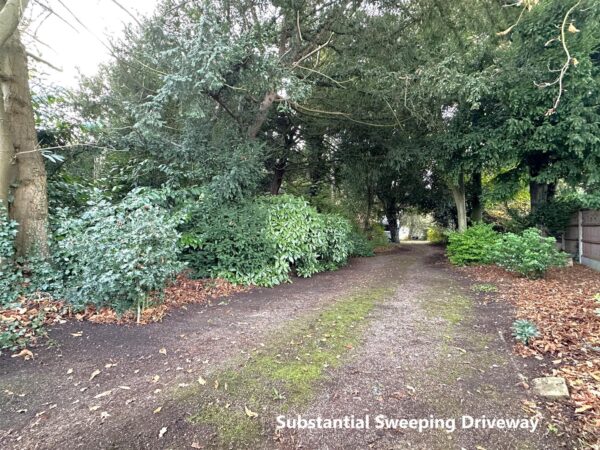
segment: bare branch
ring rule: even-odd
[[[53,69],[59,72],[63,72],[63,69],[56,66],[44,59],[40,56],[34,54],[28,51],[27,50],[26,54],[33,59],[48,66]]]
[[[133,13],[132,13],[124,7],[121,3],[116,0],[110,0],[128,15],[135,21],[137,25],[141,27],[141,23]]]

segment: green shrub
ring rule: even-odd
[[[268,257],[275,254],[276,250],[274,242],[268,240],[265,231],[268,221],[267,210],[256,202],[245,202],[241,204],[232,204],[215,207],[211,205],[200,204],[187,218],[181,240],[181,245],[184,250],[184,259],[196,272],[198,277],[219,277],[243,284],[275,285],[281,282]]]
[[[532,228],[526,230],[520,235],[512,233],[507,233],[503,235],[494,248],[493,255],[494,262],[499,266],[504,268],[509,271],[514,272],[529,278],[538,278],[543,277],[547,270],[552,267],[560,267],[566,264],[566,256],[556,249],[556,240],[552,237],[543,237],[538,229]]]
[[[58,231],[55,253],[56,262],[63,270],[64,298],[76,307],[83,307],[89,303],[99,307],[108,306],[120,311],[135,308],[141,309],[145,306],[150,293],[161,290],[167,281],[176,275],[183,267],[178,261],[179,249],[178,245],[179,235],[174,221],[169,218],[165,210],[148,204],[143,206],[128,204],[130,197],[115,207],[104,200],[94,204],[80,217],[72,219],[64,218]]]
[[[499,238],[499,234],[493,230],[492,226],[485,224],[477,224],[462,232],[451,232],[448,237],[447,255],[452,264],[461,265],[488,264],[492,262],[491,254],[494,247]]]
[[[445,244],[448,240],[448,236],[444,229],[438,226],[433,226],[428,228],[426,236],[428,241],[434,244]]]
[[[363,232],[359,230],[355,227],[351,232],[349,238],[352,248],[350,255],[358,257],[368,257],[374,255],[374,249],[371,243]]]
[[[240,203],[214,207],[210,205],[201,205],[188,217],[181,242],[185,250],[185,258],[200,276],[221,277],[236,283],[272,286],[289,280],[290,270],[294,270],[301,276],[307,277],[317,272],[334,269],[345,263],[352,249],[352,243],[350,239],[351,229],[349,222],[341,216],[320,214],[303,199],[285,195],[262,197]]]
[[[380,224],[376,224],[371,226],[371,228],[366,232],[367,238],[371,244],[373,249],[381,247],[385,247],[390,244],[390,240],[386,234],[384,226]]]
[[[517,340],[521,342],[525,345],[528,345],[530,341],[534,338],[539,336],[540,334],[535,324],[527,320],[520,319],[514,322],[512,326],[513,336]]]

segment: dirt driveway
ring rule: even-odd
[[[163,448],[444,449],[562,449],[567,438],[557,433],[534,405],[523,380],[539,374],[539,368],[511,354],[511,311],[506,304],[480,302],[457,273],[446,265],[438,248],[416,243],[376,257],[353,260],[347,268],[271,289],[255,289],[210,306],[193,305],[176,312],[161,323],[142,327],[69,323],[51,330],[47,347],[35,348],[35,359],[27,361],[4,356],[0,358],[0,449],[138,448]],[[517,430],[498,429],[500,423],[520,426]]]

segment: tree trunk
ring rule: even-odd
[[[530,198],[531,213],[535,213],[539,207],[547,203],[554,198],[556,189],[555,183],[539,183],[532,179],[529,184]]]
[[[465,231],[467,228],[466,199],[464,176],[463,174],[460,174],[458,181],[450,183],[450,187],[457,211],[457,224],[459,232]]]
[[[273,177],[271,182],[270,191],[271,195],[279,195],[280,190],[286,170],[286,162],[278,160],[275,165]]]
[[[0,201],[7,211],[9,206],[8,202],[9,198],[10,186],[12,184],[14,172],[13,168],[14,150],[9,120],[5,110],[4,89],[0,89]],[[0,66],[3,76],[8,81],[8,77],[4,74],[5,70],[6,64],[2,63]]]
[[[268,92],[263,99],[259,107],[259,109],[252,123],[247,130],[247,134],[248,138],[252,139],[256,139],[262,127],[268,116],[268,112],[276,98],[277,94],[274,92]]]
[[[471,196],[471,221],[474,223],[483,221],[483,206],[481,201],[482,193],[482,176],[480,172],[473,173],[472,182],[472,188],[473,190]]]
[[[8,209],[9,207],[10,187],[14,180],[15,171],[14,162],[14,150],[10,121],[6,108],[5,99],[9,94],[7,84],[11,79],[10,60],[8,56],[9,49],[5,47],[14,36],[24,11],[28,4],[28,0],[0,0],[0,82],[1,86],[0,93],[0,202]]]
[[[535,213],[538,208],[554,198],[556,187],[555,183],[541,182],[539,181],[539,177],[550,164],[550,157],[547,153],[539,152],[528,155],[527,160],[526,160],[529,170],[530,181],[529,183],[530,199],[531,213]]]
[[[39,252],[43,256],[48,255],[47,236],[48,212],[46,177],[46,172],[43,157],[38,146],[32,102],[28,78],[28,70],[26,52],[20,40],[19,32],[15,31],[6,43],[2,49],[6,59],[9,78],[3,85],[5,94],[5,105],[6,116],[9,120],[16,160],[17,184],[14,194],[14,201],[11,207],[11,217],[19,223],[19,232],[15,242],[18,256],[25,256],[34,251]]]
[[[365,217],[363,223],[363,229],[366,233],[370,228],[370,219],[372,210],[373,202],[373,195],[372,190],[370,186],[368,186],[367,189],[367,208]]]
[[[395,243],[399,243],[400,239],[398,221],[398,211],[394,208],[390,207],[386,209],[386,218],[388,222],[388,226],[390,231],[390,237],[391,241]]]

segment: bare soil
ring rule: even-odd
[[[513,356],[509,328],[514,313],[506,303],[484,303],[469,288],[465,280],[443,262],[441,250],[430,245],[403,245],[395,251],[370,258],[355,259],[345,268],[270,289],[258,289],[235,295],[211,305],[190,305],[169,315],[162,323],[140,326],[103,325],[71,322],[51,329],[47,345],[36,348],[33,361],[0,356],[0,449],[143,448],[224,448],[213,429],[189,421],[198,402],[180,401],[178,394],[225,368],[232,367],[299,319],[309,318],[347,296],[371,286],[392,286],[393,294],[374,307],[358,345],[349,350],[343,364],[330,370],[315,386],[310,405],[284,412],[287,416],[326,417],[387,415],[391,418],[460,418],[464,415],[494,418],[525,418],[537,414],[543,416],[535,432],[461,429],[451,433],[441,430],[275,430],[278,411],[261,412],[261,443],[251,448],[358,449],[368,448],[385,449],[545,449],[572,448],[570,437],[552,428],[544,410],[538,407],[524,380],[539,374],[538,362]]]

